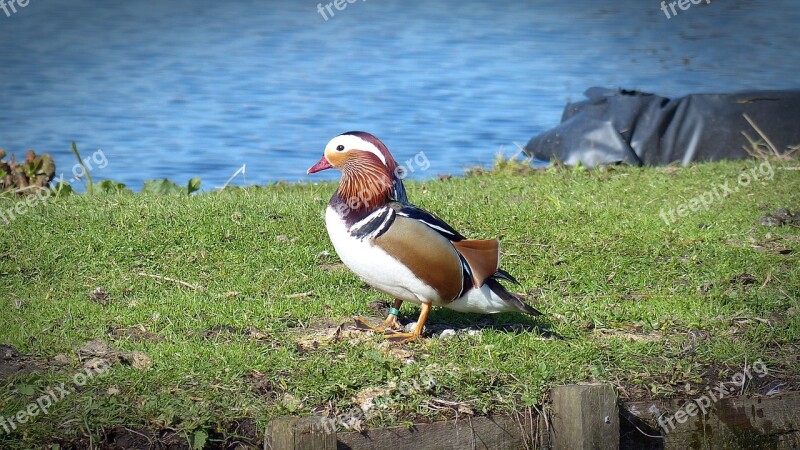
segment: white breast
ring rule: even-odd
[[[341,260],[347,267],[368,284],[376,289],[401,300],[416,303],[431,303],[437,306],[441,300],[436,291],[418,278],[404,265],[377,246],[373,245],[369,238],[361,240],[354,237],[349,233],[344,222],[335,209],[328,207],[326,211],[326,227],[334,247]]]

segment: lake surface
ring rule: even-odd
[[[800,88],[800,10],[796,0],[702,2],[668,19],[656,0],[576,1],[472,1],[355,0],[343,10],[319,13],[316,1],[235,1],[177,0],[166,1],[32,0],[9,16],[0,11],[0,147],[21,156],[29,148],[52,154],[60,171],[70,172],[75,160],[68,147],[73,139],[86,157],[101,148],[109,164],[91,171],[94,179],[114,179],[138,190],[144,180],[166,177],[183,184],[192,176],[201,176],[205,190],[220,186],[245,163],[247,170],[234,185],[336,178],[333,170],[307,178],[305,170],[319,159],[325,143],[336,134],[353,129],[369,131],[381,138],[400,161],[424,151],[431,168],[412,177],[431,178],[443,173],[458,175],[471,165],[490,165],[499,150],[511,156],[534,135],[557,124],[566,101],[582,99],[582,91],[591,86],[624,87],[675,96],[696,92],[723,92],[747,89]]]

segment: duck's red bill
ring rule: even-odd
[[[332,168],[332,166],[324,156],[317,162],[317,163],[310,168],[308,169],[307,174],[310,174],[318,172],[324,170]]]

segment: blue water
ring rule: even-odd
[[[558,123],[565,102],[580,100],[585,89],[593,85],[640,89],[674,97],[694,92],[800,88],[800,48],[797,29],[800,13],[796,0],[702,2],[668,20],[656,0],[575,1],[465,0],[441,1],[391,0],[357,0],[326,20],[317,11],[317,1],[235,1],[173,0],[169,1],[33,0],[7,17],[0,9],[0,148],[20,154],[29,148],[53,154],[60,171],[69,171],[75,162],[68,145],[73,139],[86,156],[101,149],[109,165],[92,169],[93,178],[119,180],[138,190],[145,179],[168,177],[183,184],[191,176],[201,176],[206,190],[221,185],[245,163],[246,175],[235,178],[235,185],[310,180],[305,174],[332,136],[355,128],[379,135],[400,160],[424,151],[431,163],[430,169],[413,175],[425,179],[444,173],[459,174],[469,165],[489,165],[498,151],[511,155],[532,136]],[[312,179],[337,177],[331,170]]]

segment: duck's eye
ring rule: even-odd
[[[336,148],[337,151],[344,151],[344,146],[342,145],[338,145]]]

